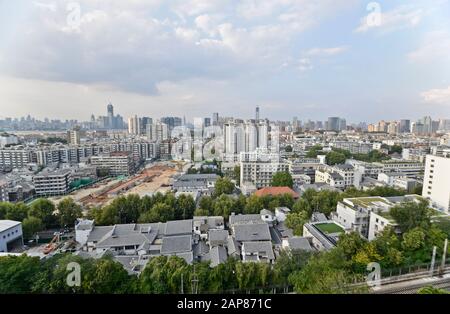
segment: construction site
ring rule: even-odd
[[[151,195],[158,192],[164,193],[170,191],[173,179],[182,169],[183,164],[174,163],[152,164],[131,177],[126,177],[110,178],[100,182],[88,188],[73,192],[70,196],[77,202],[81,204],[86,208],[106,205],[116,197],[122,195],[136,194],[142,197],[146,195]]]

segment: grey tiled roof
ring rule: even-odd
[[[268,256],[268,258],[272,260],[275,259],[274,253],[273,252],[272,243],[269,241],[256,241],[252,242],[244,242],[242,246],[242,251],[246,253],[254,253],[252,254],[260,253]]]
[[[261,215],[259,214],[252,214],[244,215],[241,214],[237,215],[230,215],[229,218],[229,224],[232,225],[240,223],[253,222],[261,222]]]
[[[312,251],[313,249],[310,244],[307,238],[303,237],[293,237],[289,239],[288,238],[289,248],[292,250],[299,250]]]
[[[233,231],[235,239],[240,242],[247,241],[262,241],[266,240],[270,242],[271,238],[269,227],[266,223],[259,223],[257,224],[238,224],[233,226]]]
[[[167,221],[164,233],[165,236],[177,235],[192,234],[193,228],[192,219],[187,220]]]
[[[188,252],[192,251],[192,236],[190,235],[185,235],[181,236],[178,236],[164,237],[162,241],[161,252],[161,254],[166,254],[181,253]]]
[[[211,266],[214,267],[226,261],[228,256],[225,248],[221,246],[216,246],[218,247],[215,247],[210,250],[210,254]]]
[[[212,229],[214,230],[209,230],[208,236],[208,240],[211,242],[212,241],[222,241],[226,243],[228,236],[229,235],[227,230],[216,230]]]

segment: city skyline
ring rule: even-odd
[[[254,107],[261,106],[261,115],[276,120],[289,120],[295,116],[319,120],[331,116],[342,116],[353,122],[401,119],[417,119],[425,115],[448,118],[450,111],[450,60],[447,52],[450,46],[449,22],[444,13],[450,10],[449,1],[379,1],[380,23],[368,24],[371,11],[368,1],[322,1],[315,5],[302,1],[268,1],[263,4],[252,1],[242,1],[232,6],[225,1],[211,3],[200,0],[163,2],[157,1],[107,2],[95,1],[78,1],[80,12],[79,21],[74,14],[77,8],[66,7],[67,1],[45,2],[1,2],[0,9],[2,22],[0,50],[0,104],[2,116],[27,116],[87,120],[92,111],[95,115],[103,114],[105,105],[111,101],[123,117],[170,115],[191,118],[217,112],[224,116],[254,117]]]

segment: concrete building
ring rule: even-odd
[[[0,149],[0,171],[9,171],[16,168],[22,168],[26,166],[31,162],[31,151],[23,146],[13,146],[15,147],[4,148]]]
[[[108,171],[110,176],[115,176],[124,175],[129,176],[135,172],[135,164],[132,157],[131,153],[127,152],[113,152],[113,153],[96,156],[91,157],[90,160],[91,164],[99,169],[104,169]]]
[[[81,141],[80,136],[80,131],[78,128],[74,128],[76,129],[70,130],[67,132],[68,142],[71,145],[79,145]]]
[[[157,122],[152,124],[147,125],[147,137],[149,141],[164,141],[169,139],[170,137],[170,133],[169,126],[166,124],[161,122]]]
[[[2,133],[1,135],[0,133],[0,148],[2,148],[8,145],[17,145],[19,142],[18,137],[15,135],[6,133]]]
[[[303,237],[307,238],[315,249],[320,251],[323,250],[329,250],[335,247],[339,238],[339,236],[345,232],[344,228],[338,224],[332,221],[321,221],[319,222],[311,222],[304,224],[303,229]]]
[[[20,222],[8,220],[0,220],[0,253],[5,253],[13,251],[15,248],[19,248],[23,247],[23,240],[22,223]]]
[[[133,116],[135,117],[130,117],[128,120],[128,133],[132,135],[140,135],[141,129],[141,119],[137,117],[137,115]]]
[[[185,174],[177,178],[173,185],[173,189],[179,192],[199,192],[203,194],[211,194],[214,190],[215,184],[219,176],[216,174]]]
[[[430,200],[433,206],[448,213],[450,212],[450,157],[442,157],[431,155],[427,155],[426,158],[424,179],[422,196]]]
[[[254,152],[252,153],[241,153],[240,158],[240,182],[241,186],[249,184],[254,185],[257,189],[270,186],[273,175],[277,172],[289,172],[289,163],[280,160],[278,154],[271,154],[259,152]]]
[[[33,182],[35,189],[36,195],[41,196],[49,196],[64,195],[68,193],[70,189],[70,185],[72,181],[71,176],[71,170],[67,169],[55,169],[57,170],[49,169],[45,169],[38,174],[33,177]]]
[[[363,237],[369,240],[373,240],[386,226],[396,226],[395,222],[389,215],[390,208],[402,202],[411,201],[419,201],[421,197],[417,195],[404,195],[406,196],[390,197],[377,197],[379,196],[369,197],[347,198],[337,204],[336,212],[332,214],[332,220],[343,226],[346,230],[358,232]]]
[[[323,165],[318,168],[315,173],[315,182],[320,183],[326,183],[332,187],[340,189],[345,189],[348,187],[355,185],[355,172],[354,167],[348,164],[343,164],[331,166],[327,165]]]
[[[423,163],[415,161],[399,160],[401,161],[395,160],[386,160],[379,163],[375,163],[373,164],[378,165],[383,168],[382,172],[386,173],[393,172],[400,172],[404,173],[408,177],[414,177],[423,174],[425,167]]]
[[[235,120],[224,124],[224,128],[223,132],[224,136],[224,159],[231,161],[236,161],[239,159],[239,155],[243,152],[253,152],[259,149],[264,150],[268,150],[268,133],[269,127],[267,122],[262,120],[260,121],[249,120],[245,121],[239,120]]]

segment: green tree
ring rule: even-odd
[[[195,202],[192,196],[183,194],[182,194],[176,199],[175,214],[174,212],[175,219],[191,219],[195,210],[196,206]]]
[[[74,226],[76,219],[82,217],[82,213],[81,206],[75,203],[73,199],[71,198],[65,198],[59,203],[57,207],[58,209],[58,219],[61,226]]]
[[[41,219],[36,217],[31,216],[26,218],[25,218],[22,223],[22,224],[24,239],[30,239],[38,232],[43,230],[44,228],[44,224],[43,224]]]
[[[348,293],[348,286],[355,278],[352,273],[346,269],[346,264],[345,257],[342,251],[334,249],[330,251],[320,253],[311,257],[306,265],[299,271],[293,272],[289,277],[289,282],[294,285],[294,289],[297,293],[318,294],[331,294]]]
[[[197,208],[194,212],[194,216],[210,216],[211,214],[208,210],[201,208]]]
[[[7,211],[5,215],[5,218],[9,220],[19,221],[23,221],[28,215],[29,207],[23,203],[18,203],[16,204],[11,204],[11,205],[7,207]]]
[[[425,245],[425,232],[419,227],[417,227],[403,234],[403,237],[402,246],[405,250],[410,251],[412,251],[417,250],[421,248]]]
[[[240,182],[240,166],[235,166],[233,170],[233,178],[239,186]]]
[[[432,286],[425,286],[427,287],[423,287],[418,290],[418,294],[450,294],[449,292],[443,289],[436,288]]]
[[[244,209],[244,213],[247,214],[258,214],[264,207],[263,200],[259,197],[255,195],[251,195],[251,196],[247,198],[247,201]]]
[[[315,145],[307,152],[306,157],[307,158],[317,158],[317,155],[323,153],[323,147],[319,145]]]
[[[292,188],[293,186],[293,180],[291,175],[287,172],[278,172],[274,174],[272,178],[271,186],[278,187],[287,187],[285,186]]]
[[[335,151],[332,151],[326,154],[326,163],[329,165],[341,164],[345,163],[345,162],[347,158],[343,153]]]
[[[5,219],[7,213],[11,211],[11,207],[15,206],[14,205],[10,203],[6,202],[0,202],[0,220]]]
[[[288,285],[288,281],[290,274],[301,270],[307,263],[313,254],[313,253],[309,251],[299,250],[295,250],[289,251],[285,250],[281,250],[280,254],[277,258],[276,262],[274,266],[274,279],[277,285]]]
[[[429,228],[430,224],[430,211],[428,205],[428,201],[423,199],[418,202],[410,201],[401,203],[395,206],[390,209],[390,216],[396,221],[399,226],[400,230],[404,233],[408,231],[417,227],[421,227],[425,229]]]
[[[164,203],[157,203],[152,207],[150,211],[141,214],[139,221],[141,223],[147,223],[164,222],[175,219],[174,218],[174,208]]]
[[[219,216],[223,216],[226,220],[232,212],[232,211],[234,207],[234,203],[233,199],[228,196],[224,194],[215,200],[214,209],[214,215]]]
[[[83,287],[84,293],[93,294],[121,294],[133,292],[133,288],[132,281],[137,279],[135,276],[130,276],[120,263],[119,263],[107,258],[103,258],[93,262],[94,266],[93,271],[88,273],[83,283]]]
[[[19,256],[8,256],[0,258],[0,294],[15,294],[30,293],[33,285],[36,279],[36,275],[40,273],[40,262],[38,257],[29,257],[25,255]]]
[[[287,215],[286,222],[286,227],[291,228],[296,236],[302,236],[303,234],[303,225],[309,221],[309,216],[307,212],[303,211],[299,212],[292,212]]]
[[[55,206],[50,200],[41,198],[33,202],[28,212],[28,216],[33,216],[40,219],[43,223],[46,229],[47,228],[48,228],[56,225],[56,221],[57,221],[56,217],[54,213],[55,211]]]
[[[216,197],[218,197],[222,195],[223,194],[231,194],[234,190],[235,187],[233,183],[227,178],[219,178],[216,182],[215,186],[214,195]]]

